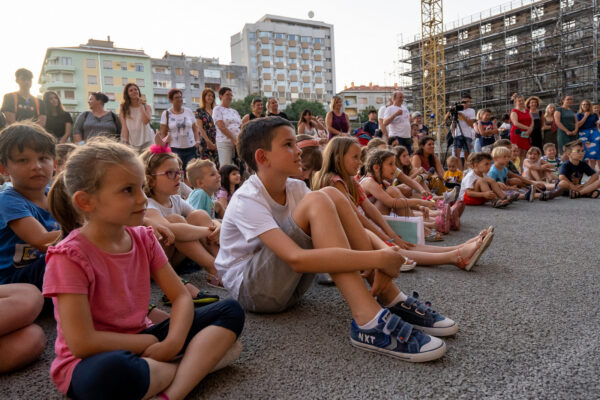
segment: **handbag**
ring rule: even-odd
[[[415,244],[425,244],[424,235],[424,221],[422,216],[399,216],[392,212],[388,215],[384,215],[383,217],[386,222],[399,237],[408,242]],[[408,215],[408,203],[405,201],[406,213]]]

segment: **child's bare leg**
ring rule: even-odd
[[[487,177],[484,177],[485,181],[489,186],[492,191],[501,199],[505,197],[506,196],[505,192],[501,189],[497,182],[491,178]]]
[[[528,171],[530,174],[531,178],[528,178],[534,181],[542,181],[543,179],[542,174],[537,170],[529,169]]]
[[[194,225],[199,226],[209,227],[215,224],[207,212],[203,210],[196,210],[187,216],[186,219],[187,222]],[[219,250],[219,246],[215,242],[209,241],[206,239],[202,239],[201,241],[203,245],[209,252],[215,258]]]
[[[598,190],[600,187],[600,179],[599,179],[594,182],[589,183],[589,181],[584,184],[584,188],[579,191],[581,195],[585,195],[589,194],[595,190]]]
[[[214,265],[214,261],[215,257],[203,246],[199,240],[187,241],[177,241],[176,239],[175,246],[178,251],[182,253],[207,270],[211,274],[216,274],[216,269]],[[187,223],[187,221],[181,216],[173,214],[168,216],[166,219],[172,223]]]

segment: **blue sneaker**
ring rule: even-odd
[[[421,303],[418,299],[418,293],[413,291],[413,296],[408,298],[389,308],[392,313],[398,315],[405,321],[413,325],[417,329],[422,331],[427,334],[435,336],[448,336],[456,334],[458,330],[458,326],[456,322],[438,313],[430,308],[431,304],[430,302]]]
[[[381,314],[377,326],[372,329],[360,329],[354,320],[351,322],[351,344],[364,350],[382,353],[410,362],[424,362],[434,360],[443,356],[446,351],[446,344],[440,339],[429,336],[417,330],[413,330],[413,326],[404,321],[396,315],[386,309]]]

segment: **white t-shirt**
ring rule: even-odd
[[[382,105],[378,111],[378,119],[383,119],[385,118],[385,114],[387,107],[385,104],[383,107]]]
[[[459,120],[460,127],[462,128],[462,133],[464,137],[474,139],[475,137],[475,132],[472,126],[467,124],[467,121]],[[468,108],[462,111],[459,111],[460,114],[462,114],[469,119],[476,120],[476,115],[475,110],[471,108]],[[461,136],[461,131],[456,126],[454,136]]]
[[[170,198],[172,207],[165,207],[160,204],[155,200],[151,198],[148,199],[147,209],[154,209],[158,210],[161,215],[166,218],[167,216],[175,214],[187,217],[190,213],[194,211],[194,208],[185,201],[181,196],[177,195],[171,195]]]
[[[236,137],[238,136],[241,130],[241,119],[239,113],[235,109],[218,106],[213,109],[212,117],[216,127],[216,143],[227,142],[231,140],[225,135],[221,132],[217,124],[216,125],[217,121],[223,121],[227,129]]]
[[[234,194],[227,207],[222,223],[220,237],[220,249],[215,261],[215,265],[221,277],[224,286],[234,298],[238,297],[239,289],[243,279],[243,272],[252,256],[265,246],[258,236],[268,231],[279,228],[280,224],[287,219],[304,196],[310,191],[302,181],[288,178],[286,184],[286,205],[280,205],[273,200],[257,175],[251,175]]]
[[[459,200],[463,200],[464,196],[464,195],[468,189],[472,189],[475,181],[480,178],[473,170],[470,170],[463,178],[461,182],[461,187],[459,195]]]
[[[189,148],[195,146],[195,139],[192,127],[196,120],[194,114],[190,109],[183,107],[183,112],[179,114],[175,114],[171,108],[162,112],[160,123],[162,125],[167,125],[167,120],[166,113],[169,112],[169,117],[168,126],[170,134],[170,146],[174,148]]]
[[[410,116],[407,107],[403,105],[399,106],[391,105],[387,107],[384,115],[384,119],[389,118],[399,110],[402,109],[402,114],[395,117],[389,125],[387,125],[388,136],[391,137],[410,138],[411,136]]]

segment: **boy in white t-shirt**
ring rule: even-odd
[[[243,128],[238,145],[241,157],[255,173],[234,194],[226,210],[221,229],[221,247],[215,263],[226,289],[249,311],[271,313],[283,311],[297,303],[311,284],[315,273],[329,273],[352,311],[351,340],[353,345],[367,350],[380,352],[413,362],[437,359],[445,353],[445,342],[420,331],[441,336],[453,334],[458,330],[456,322],[442,316],[414,297],[407,297],[394,285],[392,278],[397,276],[404,259],[394,246],[383,245],[379,250],[373,250],[374,239],[362,227],[348,199],[335,188],[326,188],[312,193],[302,181],[289,178],[301,174],[300,150],[296,145],[295,131],[288,121],[278,117],[270,117],[251,121]],[[371,291],[367,288],[360,274],[360,270],[374,270]]]

